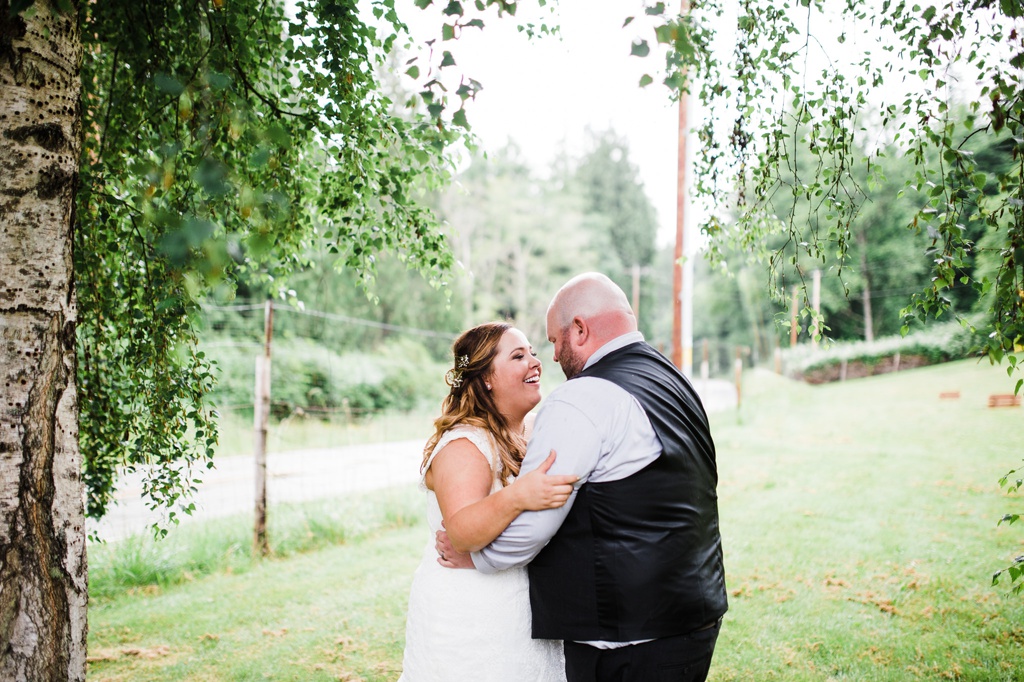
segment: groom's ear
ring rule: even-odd
[[[572,321],[571,341],[573,345],[579,346],[583,346],[586,342],[589,336],[590,331],[586,321],[579,317],[574,317]]]

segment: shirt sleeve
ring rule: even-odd
[[[526,473],[535,469],[547,458],[551,450],[556,450],[556,460],[548,473],[552,475],[576,474],[579,478],[576,489],[585,482],[594,470],[603,451],[603,439],[597,425],[582,411],[574,405],[551,396],[539,412],[520,472]],[[476,568],[484,573],[491,573],[513,567],[525,565],[537,555],[560,527],[572,506],[576,495],[575,490],[565,505],[557,509],[522,512],[489,546],[471,554]]]

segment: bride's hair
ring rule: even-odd
[[[491,391],[487,390],[485,384],[501,338],[513,326],[507,323],[493,322],[482,324],[463,332],[453,344],[454,366],[445,376],[451,390],[442,403],[442,413],[434,422],[435,432],[426,442],[421,468],[426,465],[434,448],[444,433],[460,423],[481,427],[487,431],[496,447],[501,463],[500,481],[507,486],[510,478],[518,474],[526,448],[526,441],[522,434],[512,432],[506,419],[497,409]]]

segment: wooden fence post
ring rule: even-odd
[[[737,409],[739,409],[741,402],[741,389],[743,365],[742,355],[743,351],[743,347],[737,346],[736,350],[735,367],[735,381],[737,401]]]
[[[254,447],[256,471],[255,476],[255,514],[253,544],[253,553],[257,556],[267,556],[269,552],[266,530],[266,520],[267,498],[266,494],[267,464],[266,446],[270,406],[271,380],[271,349],[273,306],[272,301],[268,300],[265,306],[265,336],[264,353],[256,358],[255,396],[254,407]]]
[[[790,347],[792,348],[796,346],[798,338],[799,326],[798,293],[798,287],[794,285],[792,289],[791,320],[790,337]]]

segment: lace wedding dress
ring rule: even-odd
[[[564,660],[561,641],[532,639],[527,573],[525,568],[515,568],[489,575],[470,569],[450,569],[438,565],[434,534],[441,526],[441,514],[435,494],[427,489],[421,480],[421,486],[427,493],[427,514],[430,536],[420,564],[414,575],[409,599],[403,669],[399,682],[565,682]],[[443,435],[427,463],[428,469],[437,451],[458,438],[467,438],[489,459],[494,479],[492,492],[500,488],[498,477],[499,461],[487,432],[474,426],[457,426]]]

